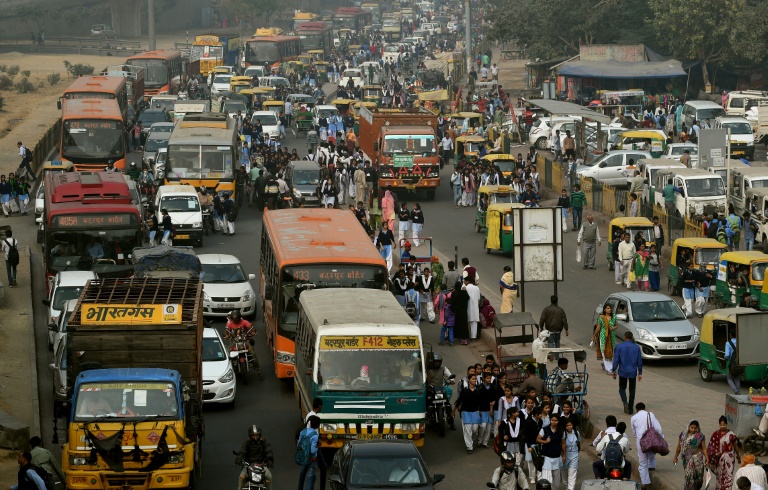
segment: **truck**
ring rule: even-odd
[[[751,217],[759,228],[755,234],[755,250],[761,250],[765,253],[768,253],[768,189],[764,188],[753,188],[746,191],[747,200],[749,203],[749,209],[751,213]],[[760,246],[756,245],[759,241]]]
[[[67,439],[62,449],[62,467],[66,474],[65,487],[70,490],[104,489],[194,488],[201,472],[201,448],[204,424],[202,410],[203,395],[201,354],[203,329],[203,285],[199,278],[136,277],[132,278],[106,278],[89,281],[81,293],[67,326]]]
[[[370,161],[379,173],[379,188],[391,188],[395,190],[425,190],[429,200],[433,200],[440,181],[440,163],[437,146],[437,115],[424,108],[393,109],[377,108],[370,108],[362,106],[360,110],[360,147],[364,154],[365,160]]]

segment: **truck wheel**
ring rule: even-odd
[[[542,150],[546,150],[547,148],[547,139],[544,137],[542,137],[537,140],[535,145],[537,149]]]
[[[706,364],[702,363],[699,367],[699,373],[700,375],[702,380],[706,382],[710,382],[712,379],[713,374]]]
[[[426,196],[428,201],[433,201],[435,198],[436,191],[434,190],[430,190],[426,191]]]

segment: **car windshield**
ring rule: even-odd
[[[119,121],[101,120],[69,120],[64,122],[62,142],[62,156],[72,159],[77,158],[108,158],[117,157],[125,154],[123,138],[124,134],[123,124]]]
[[[246,276],[240,264],[238,263],[231,264],[233,263],[225,264],[218,263],[214,264],[202,264],[203,280],[204,283],[239,283],[246,282]]]
[[[145,128],[149,129],[152,124],[158,122],[167,122],[166,113],[161,111],[143,111],[139,117],[139,122],[140,120]]]
[[[725,196],[725,189],[721,178],[717,177],[710,177],[712,178],[692,179],[686,181],[687,197],[710,197]]]
[[[216,84],[225,84],[229,85],[230,80],[232,77],[232,75],[226,74],[220,74],[222,75],[217,75],[214,79],[213,83]]]
[[[175,126],[172,124],[153,124],[151,131],[153,133],[171,133],[174,129]]]
[[[433,135],[386,135],[384,141],[383,154],[388,155],[397,154],[432,155],[436,154],[436,149]],[[469,143],[465,143],[466,150],[471,152]]]
[[[51,304],[52,308],[56,310],[62,310],[66,301],[74,299],[78,299],[83,288],[81,285],[76,287],[58,287],[55,291],[53,300]]]
[[[725,252],[725,249],[715,248],[701,248],[696,250],[695,257],[695,266],[706,265],[715,265],[719,264],[721,254]]]
[[[764,262],[762,263],[757,263],[753,265],[752,270],[752,279],[755,281],[763,281],[765,276],[766,267],[768,267],[768,263]]]
[[[720,107],[716,108],[706,109],[700,109],[696,111],[696,118],[700,121],[704,121],[707,119],[714,121],[717,117],[724,116],[726,111]]]
[[[662,300],[664,301],[633,302],[632,307],[633,321],[638,322],[661,322],[668,321],[685,320],[685,316],[680,308],[674,301],[668,300]]]
[[[276,115],[273,113],[267,114],[263,114],[259,113],[252,116],[252,124],[256,124],[258,120],[261,125],[266,126],[274,126],[278,124]]]
[[[698,155],[698,147],[694,146],[673,146],[671,149],[671,155],[675,156],[679,156],[683,155],[687,150],[690,155]]]
[[[146,152],[150,152],[154,153],[161,148],[166,148],[168,145],[168,138],[148,138],[145,143],[144,150]]]
[[[352,70],[346,70],[343,75],[345,77],[361,77],[361,73],[360,71]]]
[[[356,457],[352,459],[349,477],[349,482],[351,486],[377,488],[418,486],[427,484],[427,474],[419,458],[408,456],[404,457],[368,457],[364,458]]]
[[[215,362],[225,360],[226,356],[222,345],[217,337],[204,337],[202,343],[202,362]]]
[[[75,405],[75,421],[91,421],[95,419],[106,419],[115,418],[122,422],[129,422],[148,418],[172,420],[178,417],[178,406],[175,387],[173,383],[151,382],[127,382],[91,383],[85,383],[79,386],[76,394]]]
[[[169,111],[173,111],[175,106],[176,100],[170,99],[158,99],[151,102],[151,106],[156,109],[163,108]]]
[[[731,134],[739,134],[737,135],[751,134],[753,133],[752,129],[749,123],[743,122],[735,122],[731,123],[723,123],[723,128],[731,130]]]
[[[652,227],[627,227],[624,231],[630,234],[631,239],[634,240],[638,232],[641,232],[646,242],[655,241],[651,239],[651,235]]]
[[[513,172],[515,169],[515,160],[499,160],[492,161],[492,164],[499,168],[500,172]]]
[[[295,170],[293,176],[293,185],[317,185],[319,182],[319,170]]]
[[[200,203],[197,196],[166,196],[161,199],[159,209],[166,209],[169,213],[182,212],[193,212],[200,211]]]
[[[320,339],[320,350],[318,358],[319,371],[317,377],[318,390],[327,391],[414,391],[423,389],[424,380],[420,350],[416,348],[405,349],[393,348],[389,343],[392,337],[363,337],[364,341],[380,341],[382,346],[380,350],[362,346],[358,342],[360,337],[335,337],[324,337]],[[417,345],[419,340],[415,337],[407,337]],[[356,345],[350,347],[351,342]]]

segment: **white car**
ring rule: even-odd
[[[41,218],[44,212],[45,202],[45,198],[44,181],[41,182],[36,191],[35,196],[35,206],[34,210],[35,214],[35,219]]]
[[[345,87],[349,86],[348,85],[351,79],[355,87],[362,87],[364,84],[363,75],[361,70],[352,68],[344,71],[340,80],[339,85]]]
[[[691,143],[674,143],[667,145],[667,149],[666,154],[661,157],[668,158],[676,161],[680,161],[680,159],[687,149],[691,159],[691,168],[698,168],[698,145]]]
[[[254,75],[261,79],[265,74],[265,67],[257,65],[247,67],[244,72],[244,76],[253,77]]]
[[[96,273],[90,271],[63,271],[57,273],[51,285],[50,295],[48,299],[43,300],[43,304],[48,307],[49,313],[49,324],[57,324],[60,315],[66,304],[69,300],[77,300],[88,281],[97,279]],[[48,341],[48,345],[51,350],[54,344],[54,332],[49,330]]]
[[[330,117],[338,115],[338,108],[333,105],[319,105],[313,108],[313,120],[315,127],[319,126],[319,122],[321,117],[331,118]]]
[[[256,278],[255,274],[246,274],[238,258],[232,255],[220,254],[201,254],[197,256],[202,264],[204,301],[204,315],[224,317],[234,310],[239,310],[242,316],[252,318],[256,316],[256,295],[249,281]]]
[[[563,122],[572,122],[576,120],[576,117],[556,116],[552,117],[547,116],[543,117],[540,117],[534,121],[529,134],[528,141],[529,146],[534,146],[540,150],[546,150],[549,145],[550,136],[552,132],[552,128],[556,123]]]
[[[220,73],[215,75],[211,88],[211,93],[216,94],[225,92],[229,92],[230,84],[230,80],[233,75],[229,74],[222,74]]]
[[[52,346],[55,353],[60,344],[66,339],[68,321],[75,309],[77,304],[78,299],[73,299],[65,302],[63,306],[60,314],[57,320],[57,322],[49,324],[49,342]]]
[[[236,393],[236,383],[235,374],[231,366],[231,362],[228,356],[228,351],[218,331],[214,328],[204,328],[202,344],[202,367],[203,397],[204,403],[219,403],[234,404]]]
[[[630,166],[630,160],[634,166],[640,159],[652,159],[651,153],[634,150],[617,150],[606,153],[594,160],[586,162],[584,166],[578,166],[577,171],[578,175],[582,177],[588,177],[599,183],[605,183],[614,186],[624,188],[628,186],[627,176],[628,172],[627,167]]]
[[[270,139],[275,140],[279,140],[281,137],[280,121],[275,112],[269,111],[253,111],[251,118],[251,123],[255,126],[257,119],[262,126],[262,129],[264,133],[269,135]]]

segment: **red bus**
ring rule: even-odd
[[[71,100],[76,99],[113,99],[117,101],[125,121],[129,104],[128,89],[126,85],[126,78],[122,76],[86,76],[77,78],[64,92],[62,98]],[[61,109],[61,98],[58,102],[58,108]]]
[[[324,50],[324,58],[330,55],[331,51],[334,47],[333,42],[333,29],[332,25],[322,22],[305,22],[296,27],[296,33],[300,39],[302,51],[307,52],[311,50]]]
[[[94,172],[69,172],[65,173],[49,173],[45,174],[44,259],[48,288],[58,272],[70,270],[94,271],[101,277],[128,277],[134,273],[130,258],[131,251],[142,244],[142,221],[139,210],[141,204],[133,202],[128,184],[124,175],[120,173]]]
[[[62,106],[62,126],[59,150],[61,160],[72,162],[78,171],[102,171],[111,161],[117,169],[125,169],[126,163],[125,126],[122,112],[116,101],[111,99],[64,99]]]
[[[364,27],[372,24],[372,13],[359,7],[339,7],[334,16],[334,26],[337,31],[341,29],[349,29],[355,32],[361,32]]]
[[[139,66],[145,69],[145,99],[150,99],[152,95],[172,95],[178,93],[181,85],[184,68],[181,53],[175,50],[156,50],[154,51],[147,51],[130,57],[126,60],[126,64],[135,66]]]
[[[245,42],[244,57],[244,67],[255,65],[260,66],[271,66],[289,61],[296,60],[301,52],[300,38],[297,36],[289,36],[278,35],[274,36],[263,36],[251,38]]]

